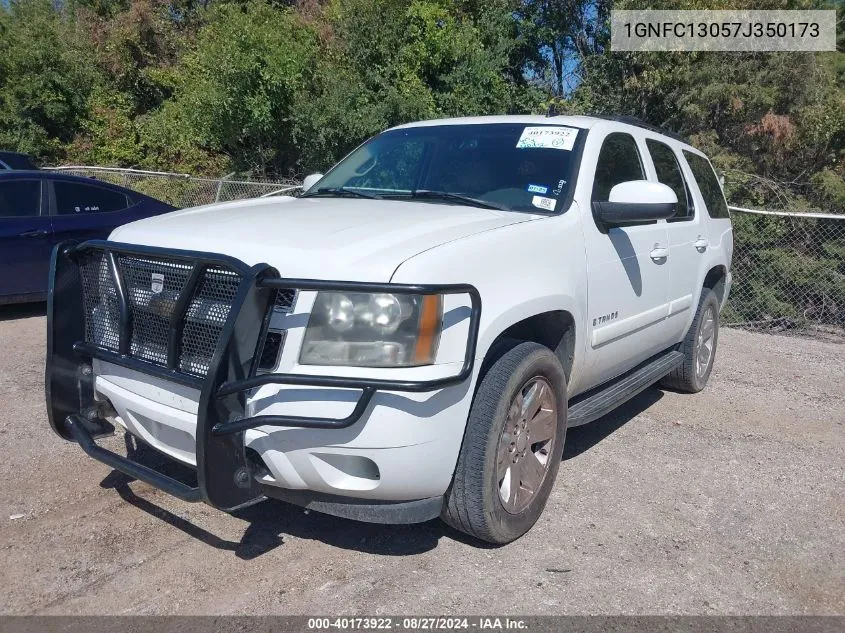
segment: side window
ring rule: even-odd
[[[689,165],[711,218],[729,218],[728,208],[720,185],[713,169],[708,160],[694,153],[684,150],[684,155]]]
[[[654,164],[659,182],[668,186],[675,192],[678,199],[678,204],[676,214],[671,220],[688,220],[693,218],[694,210],[687,185],[684,179],[677,159],[672,149],[664,143],[651,139],[647,139],[646,144]]]
[[[125,194],[100,187],[92,185],[70,182],[54,181],[54,187],[56,202],[56,211],[58,215],[67,215],[110,212],[122,210],[128,207],[130,202]]]
[[[645,178],[636,142],[628,133],[610,133],[604,140],[598,157],[592,194],[592,201],[608,201],[610,192],[613,186],[622,182],[634,180],[641,180]]]
[[[18,180],[12,181],[0,182],[0,217],[30,217],[40,215],[41,197],[41,182],[37,180]]]

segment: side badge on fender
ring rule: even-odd
[[[618,311],[614,311],[614,312],[597,317],[593,319],[593,326],[600,325],[612,320],[618,319]]]

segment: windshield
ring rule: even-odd
[[[470,124],[414,127],[384,132],[367,142],[344,159],[304,195],[353,195],[361,197],[413,198],[423,202],[463,204],[523,212],[549,212],[557,210],[557,201],[565,199],[573,185],[574,144],[580,129],[556,125],[492,124]]]

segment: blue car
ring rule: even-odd
[[[91,179],[45,171],[2,170],[0,174],[0,304],[45,300],[46,296],[51,252],[54,245],[66,239],[82,240],[107,237],[115,227],[135,220],[172,211],[175,207],[126,188]]]

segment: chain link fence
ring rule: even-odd
[[[824,332],[845,338],[845,215],[759,211],[731,206],[735,243],[733,266],[733,287],[722,317],[725,325],[769,332]],[[234,174],[218,179],[192,177],[185,174],[84,166],[55,167],[63,172],[97,179],[128,187],[180,207],[189,207],[210,203],[296,192],[301,184],[293,181],[238,180]]]
[[[195,177],[186,174],[128,169],[85,166],[59,166],[50,169],[124,186],[181,208],[190,207],[219,202],[273,195],[279,193],[292,193],[299,189],[300,183],[291,180],[287,181],[246,180],[237,178],[235,174],[230,174],[219,179]]]
[[[768,332],[821,332],[845,337],[845,215],[760,211],[731,206],[735,245],[732,267],[734,284],[722,317],[723,324]]]

